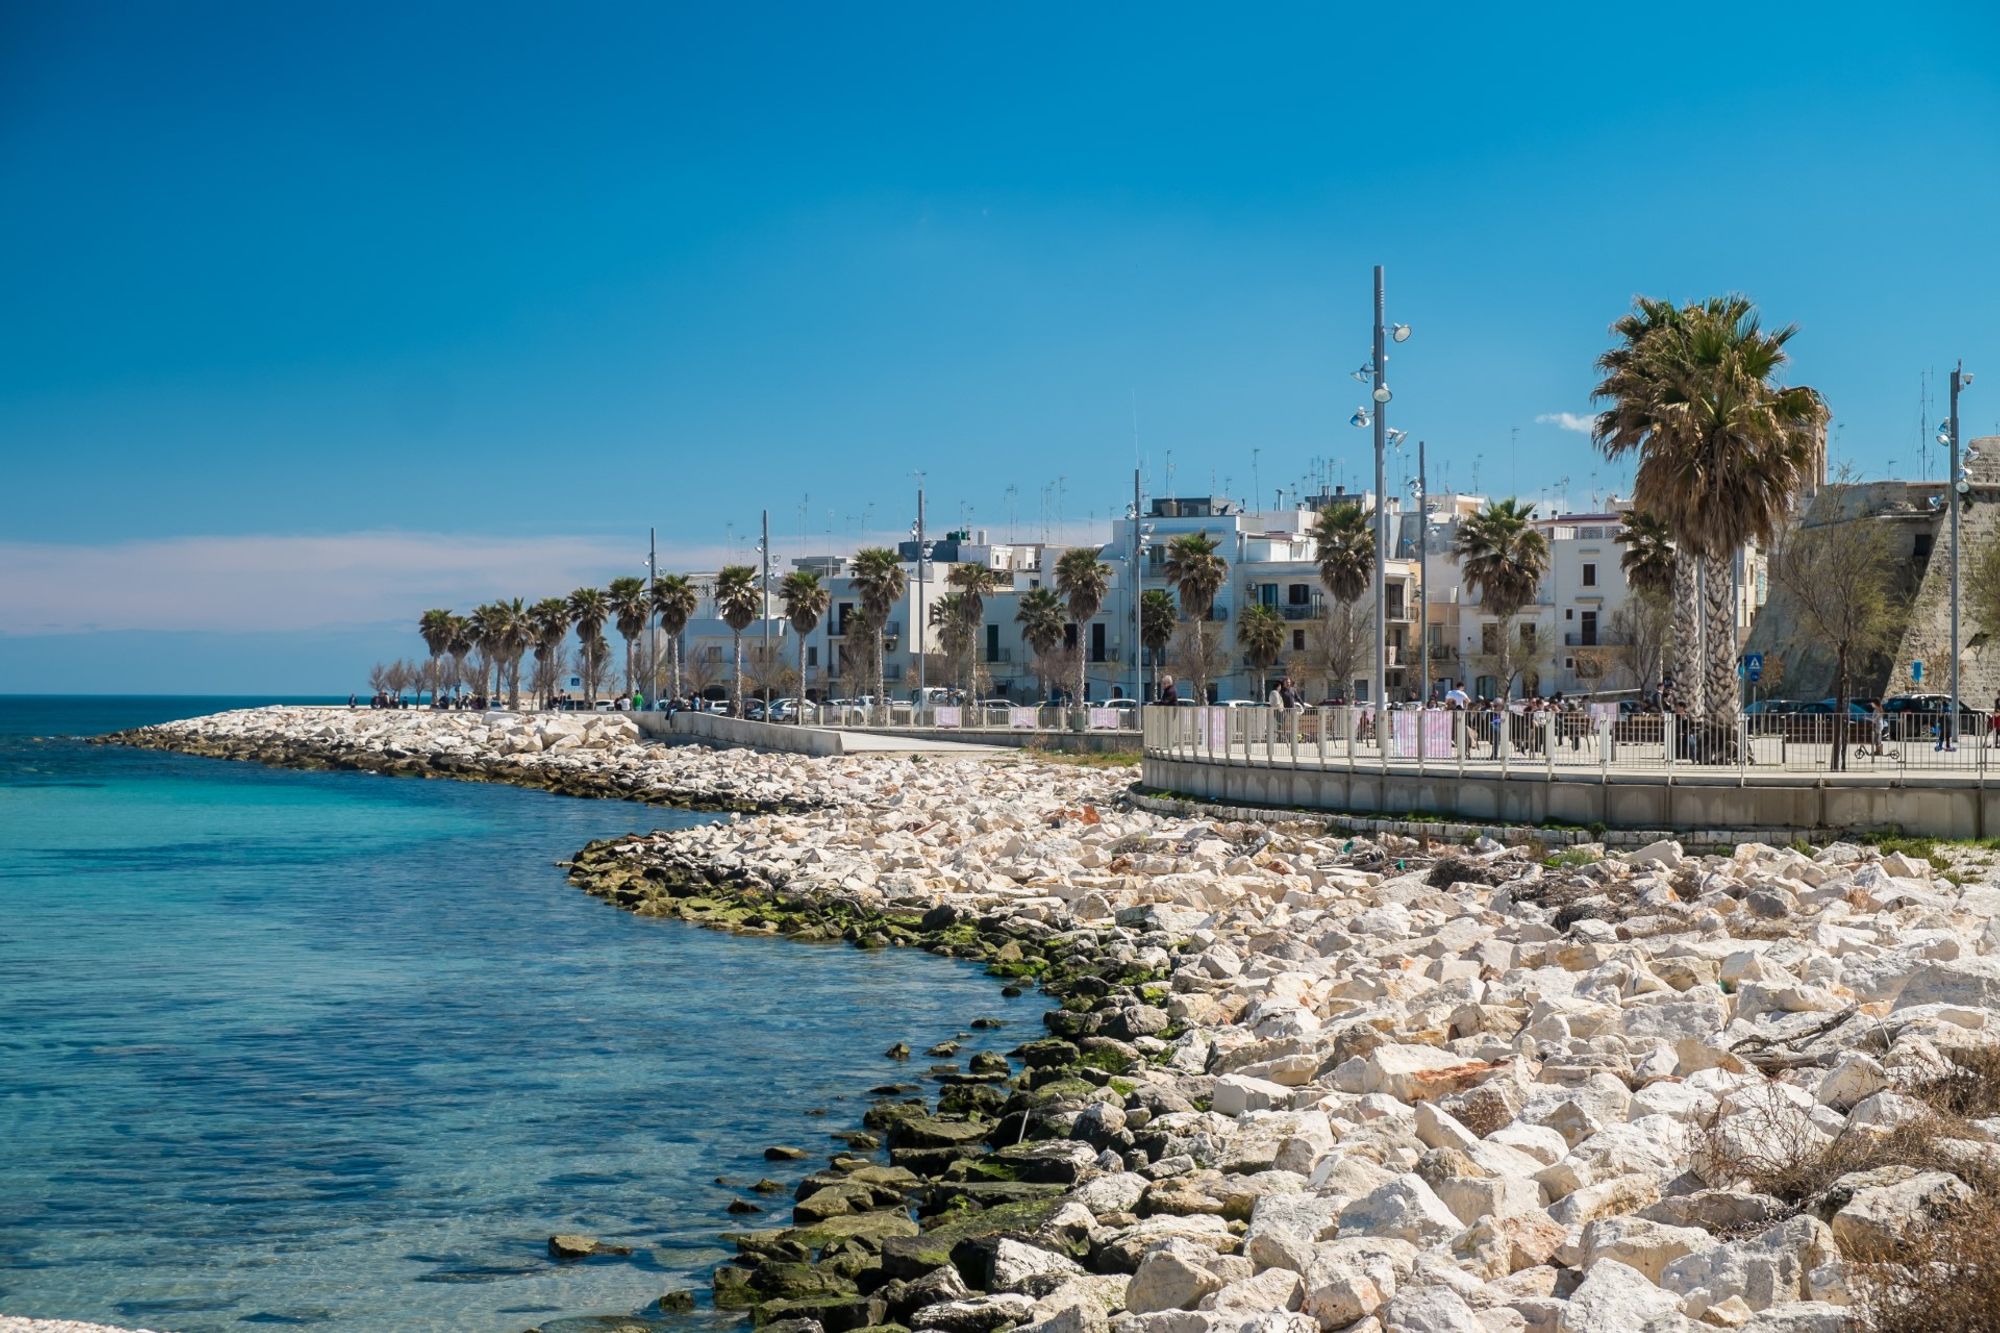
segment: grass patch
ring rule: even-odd
[[[1082,752],[1048,751],[1035,751],[1037,759],[1043,762],[1097,769],[1134,768],[1140,765],[1142,757],[1139,751]]]
[[[1550,869],[1574,868],[1592,864],[1601,859],[1601,854],[1595,851],[1580,849],[1567,849],[1548,856],[1543,863]]]

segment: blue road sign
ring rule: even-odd
[[[1923,663],[1920,659],[1912,662],[1911,673],[1912,683],[1921,683],[1923,679]]]
[[[1754,683],[1760,680],[1764,661],[1763,654],[1754,652],[1744,654],[1744,669],[1747,680]]]

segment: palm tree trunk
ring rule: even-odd
[[[1078,689],[1073,704],[1076,714],[1077,730],[1084,730],[1088,672],[1088,659],[1087,640],[1083,630],[1084,626],[1079,626],[1078,647]]]
[[[741,631],[733,631],[734,699],[734,713],[739,719],[744,716],[743,692],[742,637]]]
[[[798,707],[795,714],[796,725],[803,725],[807,691],[806,660],[806,633],[799,633],[798,640],[799,678],[798,697]]]
[[[628,696],[632,693],[634,682],[634,640],[630,637],[625,638],[625,691]]]
[[[1208,704],[1205,673],[1206,667],[1205,612],[1194,620],[1196,696],[1195,702],[1199,705]]]
[[[1672,669],[1677,694],[1686,712],[1692,716],[1704,713],[1705,673],[1699,648],[1702,614],[1698,574],[1699,566],[1694,556],[1682,554],[1676,557],[1672,592],[1673,634]]]
[[[1732,594],[1732,561],[1729,555],[1707,557],[1703,563],[1702,607],[1703,611],[1705,715],[1720,729],[1724,746],[1732,750],[1739,708],[1736,674],[1737,643],[1734,600]]]

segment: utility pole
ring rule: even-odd
[[[916,539],[917,543],[917,575],[918,593],[915,619],[916,631],[914,642],[918,673],[918,689],[912,717],[921,723],[921,711],[926,701],[927,671],[925,645],[925,566],[928,554],[925,532],[925,495],[920,473],[920,483],[917,493]]]
[[[658,625],[653,609],[656,605],[657,557],[656,528],[649,526],[648,587],[648,658],[651,668],[651,684],[654,703],[658,705],[659,683]]]
[[[1950,420],[1949,428],[1950,524],[1951,531],[1950,650],[1951,715],[1946,734],[1955,747],[1959,725],[1960,689],[1960,516],[1962,491],[1970,488],[1960,472],[1960,443],[1959,398],[1964,378],[1961,361],[1954,366],[1949,382]]]
[[[771,678],[773,667],[771,644],[770,585],[770,546],[768,509],[761,511],[761,533],[760,550],[762,562],[762,576],[760,592],[760,618],[762,622],[763,662],[762,670],[767,683],[764,690],[767,721],[771,703],[768,682]]]
[[[1143,615],[1143,600],[1141,563],[1142,547],[1141,531],[1144,521],[1141,499],[1140,468],[1134,467],[1133,511],[1128,585],[1131,607],[1133,666],[1133,699],[1142,705],[1146,700],[1144,676]]]
[[[1375,699],[1378,745],[1383,745],[1383,710],[1387,703],[1386,671],[1387,663],[1386,580],[1387,509],[1385,492],[1386,474],[1386,409],[1388,404],[1385,371],[1385,310],[1383,266],[1374,266],[1374,318],[1372,343],[1374,478],[1376,510],[1373,588],[1375,623]]]
[[[1418,449],[1418,518],[1417,539],[1419,559],[1419,608],[1418,649],[1421,661],[1422,694],[1420,702],[1427,706],[1431,696],[1431,670],[1428,647],[1428,579],[1427,556],[1428,534],[1427,484],[1425,460],[1425,442],[1420,439]]]

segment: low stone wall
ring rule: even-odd
[[[1920,781],[1853,775],[1698,773],[1668,775],[1594,774],[1486,776],[1331,770],[1214,763],[1146,756],[1142,772],[1147,787],[1219,803],[1393,817],[1415,812],[1478,825],[1568,824],[1617,830],[1702,831],[1741,842],[1823,838],[1828,830],[1891,831],[1950,839],[1979,839],[2000,831],[2000,790],[1978,777],[1931,775]]]
[[[924,740],[1002,747],[1039,749],[1061,753],[1137,753],[1141,744],[1141,733],[1136,730],[1090,731],[1058,731],[1050,729],[979,729],[892,726],[867,728],[873,734]]]
[[[731,718],[715,713],[685,711],[672,713],[643,711],[620,715],[632,718],[646,738],[676,743],[699,742],[712,745],[828,757],[846,753],[840,732],[808,727]]]

